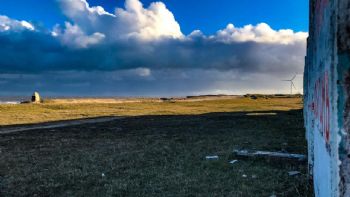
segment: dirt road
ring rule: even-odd
[[[31,130],[46,129],[60,128],[63,127],[73,126],[85,124],[91,124],[96,123],[109,122],[115,120],[123,118],[121,117],[103,117],[99,118],[79,119],[78,120],[58,121],[54,122],[42,123],[30,125],[12,126],[1,128],[0,129],[0,134],[6,134]]]

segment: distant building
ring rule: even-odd
[[[40,96],[38,92],[34,92],[31,99],[31,102],[36,103],[40,103],[41,101],[41,100]]]

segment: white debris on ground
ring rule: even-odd
[[[291,171],[287,173],[290,175],[288,176],[295,176],[301,174],[299,171]]]
[[[207,156],[205,157],[207,161],[208,160],[218,160],[219,158],[219,156],[215,155],[213,156]]]
[[[233,164],[239,161],[237,160],[233,160],[228,163]]]
[[[265,157],[276,158],[295,159],[301,161],[302,161],[306,160],[306,156],[301,154],[294,154],[278,152],[262,151],[257,151],[239,150],[234,150],[233,153],[238,156],[251,157]]]

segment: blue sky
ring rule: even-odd
[[[290,84],[281,82],[282,79],[289,79],[297,73],[295,92],[303,92],[302,78],[308,33],[308,0],[166,0],[156,3],[150,0],[0,0],[0,54],[4,57],[0,59],[0,95],[29,95],[34,91],[39,91],[44,95],[63,96],[180,96],[204,94],[290,93]],[[115,7],[122,8],[115,13]]]
[[[170,11],[172,11],[180,25],[183,32],[187,34],[198,28],[206,34],[212,34],[226,26],[228,23],[232,23],[239,27],[248,24],[254,24],[265,22],[275,29],[282,29],[289,28],[298,31],[308,31],[308,0],[214,0],[163,0]],[[0,14],[10,16],[8,17],[24,20],[34,21],[40,23],[44,23],[46,27],[51,27],[57,23],[61,23],[66,20],[60,9],[56,0],[0,0]],[[113,12],[115,7],[124,7],[124,0],[87,0],[93,6],[99,5],[105,8],[108,12]],[[146,7],[154,0],[142,0]]]

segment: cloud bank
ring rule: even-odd
[[[21,21],[0,15],[0,55],[0,87],[3,91],[0,94],[7,94],[13,92],[31,92],[34,88],[52,94],[115,95],[133,96],[138,95],[177,95],[215,93],[230,93],[241,94],[249,92],[274,93],[288,91],[288,84],[281,84],[280,80],[289,77],[295,73],[303,73],[307,33],[303,32],[295,32],[289,29],[275,30],[265,23],[236,27],[231,23],[213,35],[205,35],[199,30],[194,30],[190,35],[184,35],[181,31],[180,25],[164,3],[160,2],[151,3],[146,9],[139,0],[125,0],[125,8],[116,8],[114,13],[109,13],[99,6],[90,6],[86,0],[61,0],[57,2],[68,19],[64,25],[57,25],[51,29],[38,26],[27,21]]]

